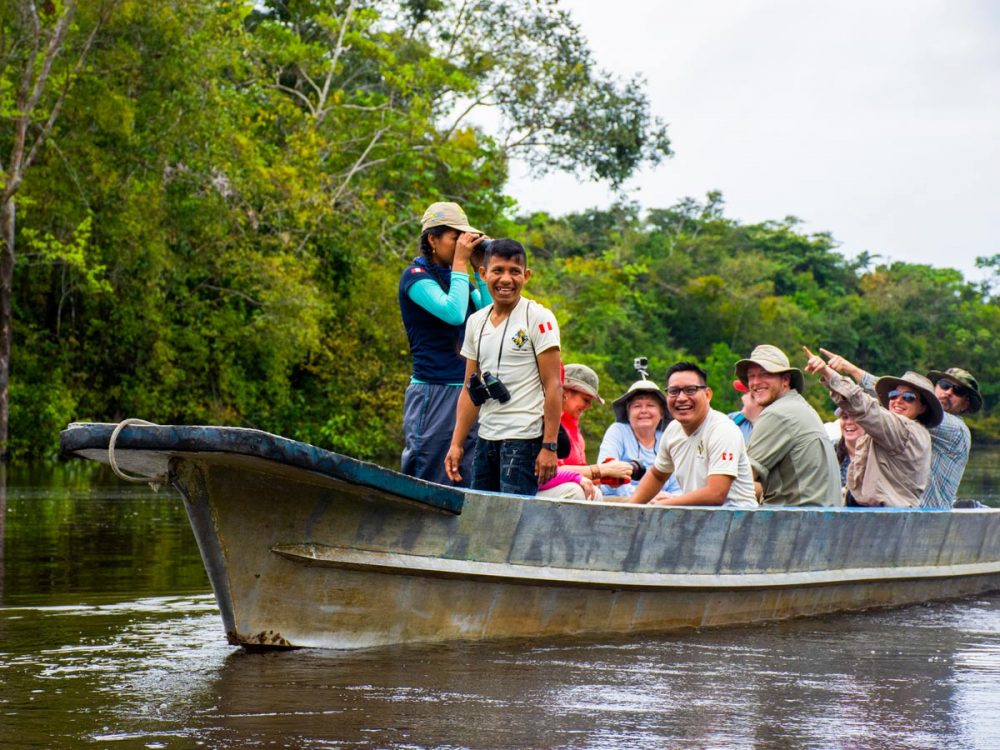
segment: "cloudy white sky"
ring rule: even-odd
[[[975,257],[1000,254],[1000,2],[989,0],[643,0],[562,0],[590,41],[600,66],[627,78],[637,72],[646,77],[653,111],[668,123],[675,156],[625,185],[643,207],[667,207],[686,195],[702,198],[709,189],[723,191],[729,216],[749,223],[793,215],[805,221],[804,231],[830,231],[849,257],[865,249],[884,258],[958,268],[971,280],[983,277],[974,267]],[[610,204],[614,197],[605,185],[582,183],[566,174],[535,179],[515,164],[509,189],[523,210],[545,210],[557,214]]]

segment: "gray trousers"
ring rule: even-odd
[[[447,476],[444,462],[449,449],[455,424],[457,401],[462,386],[410,383],[405,393],[403,419],[404,447],[401,458],[401,473],[449,486],[456,486]],[[463,480],[458,486],[468,487],[471,481],[474,449],[478,434],[478,424],[474,424],[465,443],[465,452],[460,470]]]

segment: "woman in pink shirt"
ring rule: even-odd
[[[571,364],[565,366],[563,388],[563,408],[561,418],[561,426],[569,437],[571,448],[567,457],[559,460],[559,472],[554,479],[541,486],[539,495],[548,497],[601,499],[600,490],[595,486],[603,479],[628,482],[631,476],[632,464],[616,460],[601,464],[587,464],[585,441],[580,431],[579,420],[583,413],[590,408],[595,398],[600,404],[604,403],[598,392],[599,378],[592,369],[584,365]]]

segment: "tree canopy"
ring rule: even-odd
[[[705,363],[717,390],[717,406],[736,406],[727,388],[734,361],[764,340],[796,353],[800,344],[823,345],[881,373],[962,364],[982,378],[988,407],[996,404],[997,285],[967,283],[958,272],[902,263],[872,267],[871,256],[846,260],[829,234],[804,234],[794,219],[747,225],[728,218],[719,193],[644,212],[629,202],[563,216],[515,216],[505,186],[510,158],[524,158],[538,174],[557,169],[617,187],[638,168],[671,156],[666,126],[651,114],[642,80],[624,80],[599,69],[579,29],[555,2],[532,0],[411,0],[395,3],[354,0],[230,0],[119,0],[82,4],[65,27],[64,46],[29,117],[17,92],[38,54],[29,52],[32,13],[47,34],[76,3],[17,0],[0,11],[0,154],[12,153],[20,133],[39,146],[10,196],[18,218],[5,245],[11,256],[10,452],[21,457],[51,455],[66,422],[139,416],[156,422],[236,424],[265,429],[369,459],[397,453],[409,359],[395,295],[399,274],[416,251],[420,215],[431,201],[458,200],[476,227],[525,242],[536,274],[526,291],[554,308],[564,332],[564,359],[594,365],[609,396],[632,382],[632,357],[646,355],[658,380],[674,360],[685,356]],[[1000,426],[988,413],[972,423],[979,439],[1000,437]],[[612,417],[609,406],[588,415],[587,433],[595,438]],[[15,178],[6,161],[0,176],[6,190]]]

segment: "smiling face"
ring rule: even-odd
[[[791,374],[786,372],[777,374],[768,372],[758,365],[751,363],[747,369],[747,383],[749,391],[757,405],[762,408],[768,406],[789,391],[791,387]]]
[[[633,430],[638,434],[653,432],[663,419],[663,410],[661,402],[653,396],[635,395],[628,403],[627,410],[629,423]]]
[[[578,420],[583,413],[592,406],[593,397],[589,395],[573,389],[564,389],[563,394],[563,413],[568,415],[574,419]]]
[[[850,416],[846,414],[841,414],[840,419],[841,432],[847,445],[853,445],[865,432],[864,428],[860,425]]]
[[[892,412],[913,420],[916,419],[928,409],[921,399],[920,395],[912,388],[903,384],[899,384],[890,391],[889,396],[888,409]],[[912,394],[915,398],[911,401],[906,394]]]
[[[481,274],[486,282],[496,307],[505,308],[513,307],[519,301],[522,288],[531,275],[531,269],[525,267],[523,256],[510,259],[491,255],[488,267],[481,269]]]
[[[711,389],[706,387],[697,372],[692,371],[682,371],[671,374],[667,386],[668,407],[673,418],[680,423],[686,434],[691,434],[700,426],[709,412],[712,393]],[[680,389],[675,394],[671,396],[672,389]],[[692,390],[690,395],[685,390]]]

